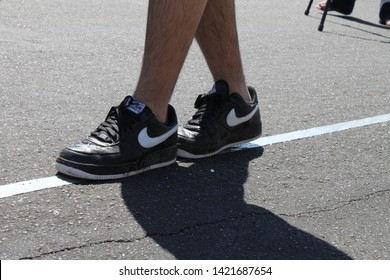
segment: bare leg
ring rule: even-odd
[[[222,79],[229,83],[231,93],[234,92],[239,93],[246,100],[251,100],[245,80],[241,58],[236,24],[235,7],[234,0],[209,0],[196,33],[196,39],[204,55],[213,77],[215,81]]]
[[[326,2],[328,1],[324,0],[326,1],[322,1],[318,3],[317,2],[316,8],[320,10],[324,10],[326,5]]]
[[[164,122],[166,118],[168,104],[171,97],[179,74],[189,49],[194,37],[205,8],[207,0],[182,0],[178,1],[166,0],[150,0],[149,5],[147,27],[143,63],[137,87],[133,96],[145,103],[153,112],[160,121]]]

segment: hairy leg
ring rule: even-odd
[[[166,118],[168,104],[171,97],[179,74],[203,14],[207,0],[182,0],[178,1],[166,0],[150,0],[149,5],[146,36],[143,62],[138,84],[133,96],[145,103],[153,112],[160,121],[164,122]]]
[[[239,47],[238,35],[236,25],[235,7],[234,0],[209,0],[206,7],[202,18],[195,36],[198,43],[204,55],[213,77],[215,81],[222,79],[227,81],[230,87],[230,91],[239,93],[246,100],[250,100],[250,97],[245,80]]]

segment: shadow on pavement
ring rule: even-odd
[[[345,19],[346,20],[358,23],[364,25],[378,28],[388,30],[390,30],[390,28],[384,25],[377,23],[379,24],[374,23],[358,18],[352,16],[338,15],[331,15],[333,16]]]
[[[325,22],[325,25],[323,33],[331,34],[335,35],[367,41],[382,43],[389,44],[390,42],[390,37],[382,34],[361,28],[352,26],[348,22],[354,22],[363,25],[377,28],[381,29],[390,30],[390,28],[380,24],[377,24],[357,18],[356,17],[341,15],[328,14],[327,18]],[[345,34],[338,32],[332,32],[327,29],[327,24],[331,24],[330,23],[345,27],[359,31],[367,34],[372,35],[372,38],[363,37],[349,34],[349,32]],[[330,20],[330,17],[336,18],[340,18],[345,19],[347,23],[342,23]],[[314,16],[308,16],[310,17],[318,19],[318,23],[320,23],[319,18]]]
[[[259,206],[247,204],[243,199],[244,191],[244,185],[248,177],[248,166],[251,160],[260,157],[263,153],[263,148],[242,150],[234,153],[226,153],[213,158],[201,160],[191,163],[186,163],[148,172],[148,176],[136,176],[122,181],[122,196],[129,210],[146,232],[147,236],[153,240],[178,259],[350,259],[350,257],[336,248],[312,235],[293,226],[271,212]]]

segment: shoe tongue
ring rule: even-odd
[[[131,96],[128,96],[124,101],[124,107],[131,112],[137,115],[141,114],[144,110],[146,106],[144,103],[135,98]]]
[[[212,88],[207,94],[208,95],[214,94],[216,93],[225,94],[229,94],[229,86],[227,82],[223,80],[219,80],[214,84]]]

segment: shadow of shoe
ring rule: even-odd
[[[122,182],[122,196],[128,209],[145,231],[147,236],[153,240],[177,259],[351,259],[348,255],[320,239],[293,226],[281,218],[266,209],[256,205],[247,204],[244,199],[244,186],[248,176],[248,166],[250,161],[263,155],[263,148],[254,148],[232,153],[226,153],[215,157],[194,162],[188,162],[162,169],[152,171],[146,176],[140,176],[127,179]]]

